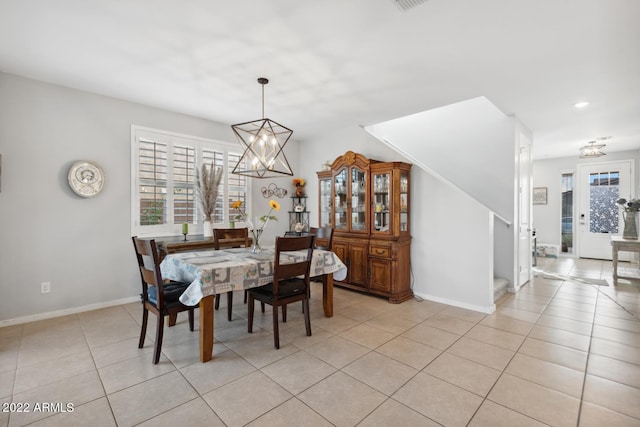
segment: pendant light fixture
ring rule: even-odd
[[[262,88],[262,119],[236,124],[231,126],[239,142],[245,151],[232,171],[233,174],[244,175],[257,178],[265,178],[283,175],[293,175],[292,170],[284,153],[283,148],[294,131],[274,121],[264,117],[264,86],[269,82],[267,78],[262,77],[257,80]]]
[[[589,141],[586,146],[580,148],[580,158],[597,158],[606,155],[602,150],[607,144],[596,144],[597,141]]]

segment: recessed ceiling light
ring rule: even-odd
[[[587,101],[581,101],[583,102],[578,102],[574,104],[574,107],[579,109],[584,108],[589,105],[589,102]]]

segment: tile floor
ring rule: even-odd
[[[636,284],[622,284],[618,287],[589,285],[540,273],[516,295],[507,294],[499,301],[496,313],[488,315],[426,301],[410,301],[396,306],[377,298],[336,288],[334,318],[322,317],[319,284],[314,285],[312,308],[313,337],[306,337],[300,310],[289,308],[289,320],[281,329],[281,350],[273,350],[270,314],[257,316],[258,326],[251,335],[246,332],[246,307],[238,294],[233,322],[228,322],[223,306],[216,315],[214,360],[202,365],[198,360],[198,333],[189,333],[184,312],[175,327],[167,330],[160,364],[152,365],[152,336],[143,350],[137,348],[141,308],[137,303],[0,329],[0,401],[7,410],[9,402],[30,404],[31,413],[0,413],[0,426],[80,426],[146,425],[267,426],[439,426],[639,426],[640,420],[640,287]],[[558,260],[539,260],[539,267],[550,273],[611,280],[611,262],[562,258]],[[73,403],[73,412],[37,411],[34,404]]]

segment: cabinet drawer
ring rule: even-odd
[[[391,250],[389,246],[384,246],[370,245],[369,250],[369,254],[372,256],[380,257],[384,257],[388,258],[391,257]]]

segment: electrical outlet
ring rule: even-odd
[[[49,293],[51,290],[51,283],[49,282],[42,282],[41,285],[41,293]]]

